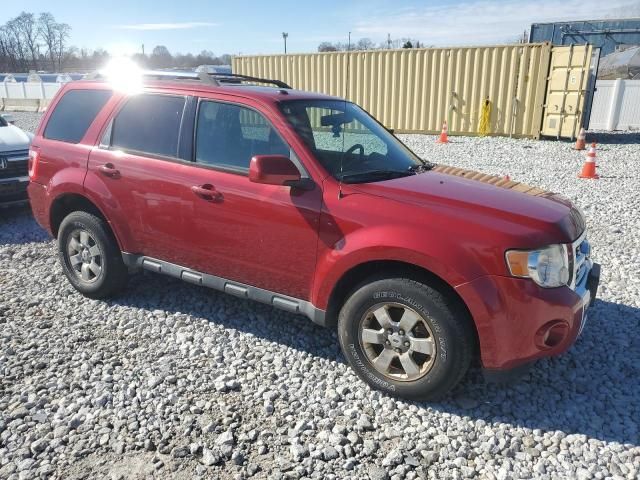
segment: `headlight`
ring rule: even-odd
[[[567,284],[569,280],[569,263],[567,250],[564,245],[554,245],[537,250],[510,250],[505,253],[506,262],[510,272],[514,276],[524,278],[531,278],[539,285],[545,288],[559,287]]]

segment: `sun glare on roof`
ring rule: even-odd
[[[141,93],[143,87],[142,70],[137,64],[127,57],[112,58],[101,71],[113,88],[124,93],[131,94]]]

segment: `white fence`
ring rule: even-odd
[[[635,130],[640,129],[640,80],[618,80],[597,80],[590,118],[589,128],[595,130]]]
[[[42,82],[0,82],[0,98],[5,99],[52,99],[55,94],[64,83],[60,82],[52,82],[48,83]]]
[[[34,81],[20,82],[10,80],[0,82],[0,111],[24,111],[43,112],[48,106],[51,100],[66,81],[47,82],[43,82],[39,80]]]

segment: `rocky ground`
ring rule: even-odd
[[[522,478],[635,479],[640,475],[640,219],[640,134],[597,135],[600,181],[576,179],[584,156],[565,142],[454,137],[449,145],[437,145],[433,136],[402,136],[415,151],[429,160],[498,174],[560,192],[575,201],[586,213],[595,259],[603,265],[601,292],[582,335],[567,355],[539,362],[519,382],[508,385],[485,384],[477,370],[472,371],[458,389],[438,404],[404,402],[368,389],[345,364],[334,332],[317,327],[301,317],[152,274],[134,276],[125,294],[109,302],[88,300],[71,289],[58,265],[53,241],[37,226],[27,209],[0,210],[0,478],[327,478],[469,478],[502,479]],[[35,129],[37,115],[16,113],[20,127]]]

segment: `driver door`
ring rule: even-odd
[[[198,177],[197,184],[214,188],[218,195],[214,200],[203,198],[195,205],[197,220],[194,224],[192,248],[200,270],[217,276],[302,299],[309,299],[314,275],[322,194],[320,186],[308,191],[285,186],[258,184],[249,181],[248,170],[251,156],[265,154],[283,154],[294,160],[298,165],[304,178],[307,174],[292,150],[269,120],[250,103],[238,103],[204,98],[199,101],[196,115],[194,168]]]

